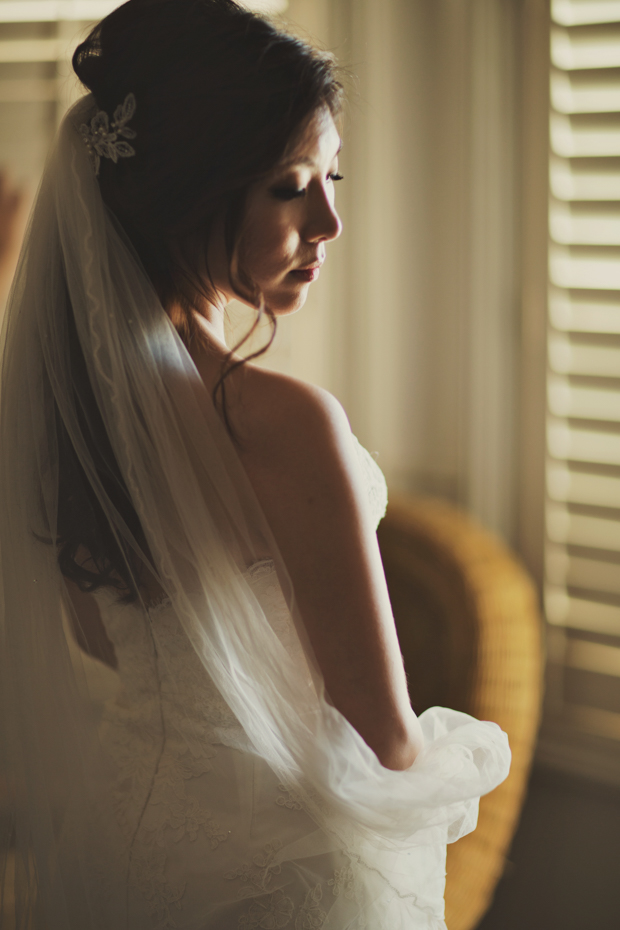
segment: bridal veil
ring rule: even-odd
[[[407,772],[385,770],[358,734],[329,702],[307,643],[286,570],[230,439],[185,347],[171,323],[121,227],[103,204],[91,159],[78,129],[97,111],[90,94],[78,102],[64,120],[44,174],[28,230],[3,327],[0,393],[0,690],[2,802],[8,812],[0,850],[3,862],[13,861],[17,926],[56,930],[125,930],[129,848],[115,824],[112,802],[113,764],[102,749],[84,670],[71,659],[68,597],[57,562],[59,450],[59,419],[113,534],[133,556],[127,562],[154,570],[202,664],[240,724],[217,735],[223,743],[262,757],[322,830],[405,896],[411,892],[411,877],[401,863],[413,847],[452,841],[475,827],[478,799],[506,777],[509,756],[506,738],[494,724],[481,724],[464,715],[435,707],[421,716],[427,747]],[[69,340],[77,335],[101,421],[145,535],[148,551],[124,521],[94,461],[84,432],[90,428],[70,376]],[[304,649],[292,653],[280,640],[249,586],[245,570],[266,551],[271,552]],[[157,627],[151,622],[149,632],[157,649]]]

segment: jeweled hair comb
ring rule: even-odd
[[[98,111],[88,124],[84,123],[80,126],[79,130],[86,145],[94,165],[96,175],[98,175],[101,157],[109,158],[117,164],[119,158],[126,158],[136,155],[135,149],[121,138],[132,139],[136,137],[136,132],[126,125],[134,115],[136,107],[135,95],[131,92],[120,105],[114,110],[114,117],[111,123],[106,111]]]

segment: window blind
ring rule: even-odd
[[[118,0],[0,0],[0,167],[8,170],[11,176],[33,193],[55,130],[66,109],[83,91],[71,68],[71,57],[76,46],[94,22],[118,5]]]
[[[620,747],[620,0],[552,0],[550,143],[548,393],[545,606],[550,630],[551,712],[570,727]]]
[[[71,68],[71,57],[76,46],[86,35],[90,27],[117,7],[123,0],[0,0],[0,167],[8,166],[20,179],[32,182],[38,178],[53,134],[65,111],[83,91]],[[244,0],[244,6],[271,14],[281,13],[287,8],[287,0]]]

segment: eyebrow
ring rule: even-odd
[[[282,169],[290,167],[293,165],[308,165],[312,166],[314,163],[312,159],[306,156],[298,158],[293,155],[291,158],[285,160],[278,165],[278,169]],[[334,157],[335,158],[341,152],[343,145],[343,140],[340,139],[339,145]]]

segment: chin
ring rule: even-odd
[[[266,302],[276,316],[282,316],[294,314],[304,306],[308,295],[309,284],[305,284],[300,290],[296,290],[295,293],[281,293],[265,294]]]

